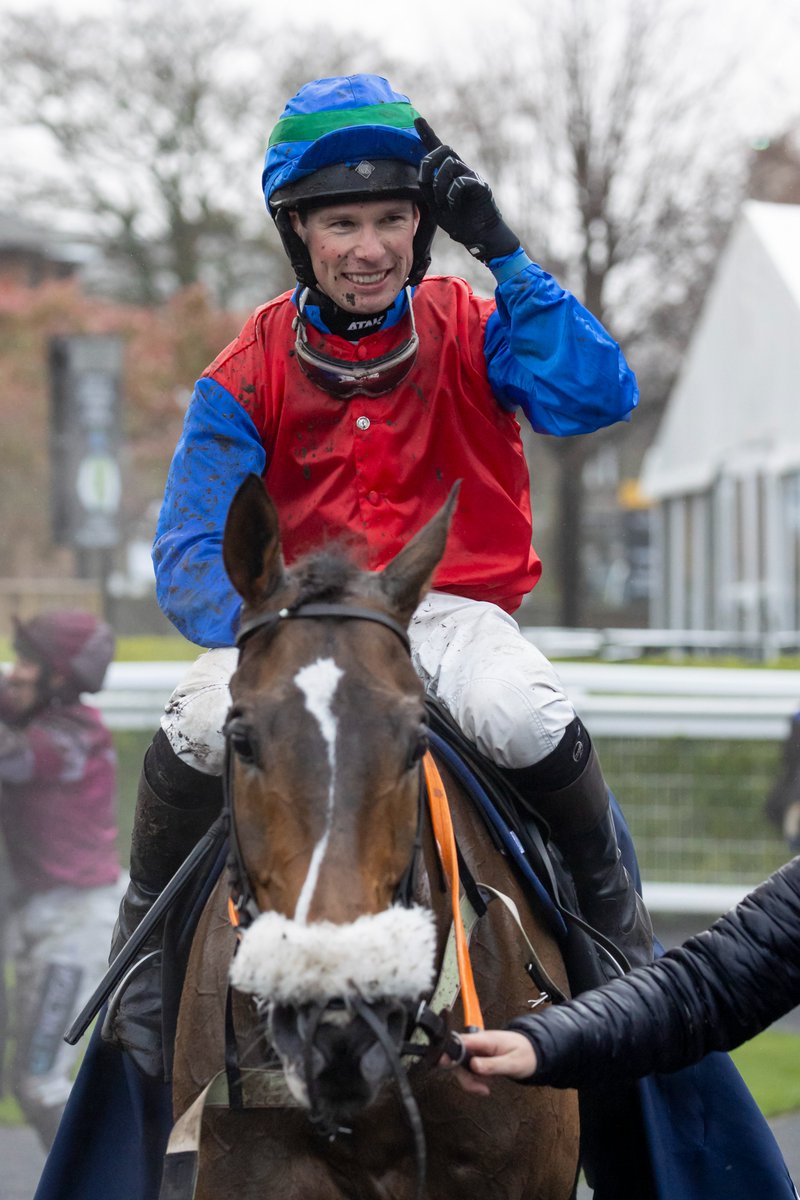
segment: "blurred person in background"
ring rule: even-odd
[[[25,622],[15,621],[14,639],[15,663],[0,684],[0,818],[10,879],[9,923],[6,948],[14,967],[14,986],[9,1002],[9,1033],[15,1043],[11,1071],[14,1092],[27,1121],[35,1128],[45,1149],[50,1147],[72,1085],[73,1068],[81,1049],[64,1044],[63,1033],[103,974],[123,884],[117,853],[116,759],[111,737],[97,710],[81,702],[81,692],[99,692],[115,650],[111,627],[87,611],[62,610],[43,613]]]

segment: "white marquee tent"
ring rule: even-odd
[[[791,635],[800,631],[800,206],[747,201],[722,256],[656,439],[644,459],[641,488],[654,503],[653,531],[656,568],[652,624],[670,628],[727,630]]]

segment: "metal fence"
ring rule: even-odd
[[[556,665],[569,694],[597,743],[607,778],[623,806],[635,840],[645,882],[645,896],[652,908],[664,911],[721,912],[784,861],[788,853],[781,838],[764,817],[763,804],[778,768],[781,747],[792,714],[800,705],[800,671],[704,668],[563,662]],[[186,663],[114,663],[98,703],[110,725],[117,729],[155,729],[165,700],[186,668]]]
[[[558,668],[569,694],[597,742],[607,777],[621,802],[634,837],[645,883],[645,896],[653,909],[721,912],[785,861],[789,853],[783,840],[764,815],[764,803],[779,768],[782,747],[792,715],[800,705],[800,671],[694,667],[561,663]]]

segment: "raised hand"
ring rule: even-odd
[[[489,186],[475,171],[468,167],[451,147],[442,143],[424,118],[416,118],[415,127],[427,151],[419,166],[419,181],[424,200],[434,214],[439,225],[454,240],[465,246],[471,254],[485,262],[512,253],[520,246],[519,240],[504,222]]]

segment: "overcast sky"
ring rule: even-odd
[[[272,27],[284,20],[300,30],[328,21],[341,29],[350,28],[385,44],[393,53],[429,59],[435,66],[437,56],[472,64],[489,86],[501,86],[505,62],[495,60],[506,30],[513,41],[514,13],[532,7],[526,0],[404,0],[392,7],[372,0],[300,0],[299,4],[276,0],[244,0]],[[681,12],[694,5],[703,14],[701,37],[686,46],[686,72],[710,75],[727,54],[738,53],[744,62],[740,119],[749,134],[769,131],[793,112],[800,119],[800,87],[797,82],[800,59],[800,0],[662,0],[663,7]],[[113,14],[120,0],[0,0],[0,10],[28,11],[46,6],[66,14]],[[620,0],[594,0],[612,19]],[[199,9],[225,0],[198,0]],[[571,0],[550,0],[554,10]],[[309,50],[309,76],[313,75],[313,49]]]
[[[284,0],[246,0],[247,4],[269,16],[270,23],[279,22],[283,16],[293,24],[314,26],[326,21],[385,41],[396,51],[409,54],[422,53],[429,57],[435,55],[438,47],[457,47],[464,53],[479,44],[482,30],[496,25],[495,13],[513,7],[517,0],[484,0],[404,0],[395,7],[369,0],[345,0],[344,4],[331,0],[302,0],[298,3],[288,3]],[[27,12],[37,8],[51,8],[65,15],[112,13],[118,6],[118,0],[0,0],[0,9]],[[200,0],[200,7],[210,8],[209,0]]]
[[[269,31],[286,22],[301,34],[325,21],[343,31],[350,29],[385,45],[392,55],[427,60],[435,72],[438,58],[473,73],[477,86],[501,88],[509,60],[503,56],[503,44],[513,47],[515,14],[532,9],[534,0],[404,0],[393,7],[370,0],[300,0],[299,4],[276,0],[245,0],[266,32],[265,45],[269,43]],[[729,114],[731,128],[754,142],[800,122],[800,87],[797,82],[800,59],[800,0],[660,0],[669,15],[694,7],[702,14],[697,35],[686,39],[684,63],[679,64],[687,79],[717,78],[721,65],[737,57],[738,97]],[[0,9],[25,12],[48,7],[65,16],[92,14],[113,18],[122,0],[0,0]],[[6,160],[28,164],[48,156],[45,137],[14,131],[0,136],[0,144]],[[597,4],[613,30],[614,15],[627,0],[589,0]],[[225,0],[195,0],[199,11],[213,10]],[[355,62],[352,70],[381,70],[380,64]],[[313,42],[309,38],[308,55],[309,79],[314,75]],[[554,12],[573,0],[549,0]],[[425,97],[411,96],[412,101],[422,108]],[[402,78],[391,80],[400,91],[404,90]],[[524,36],[530,37],[530,22]]]

